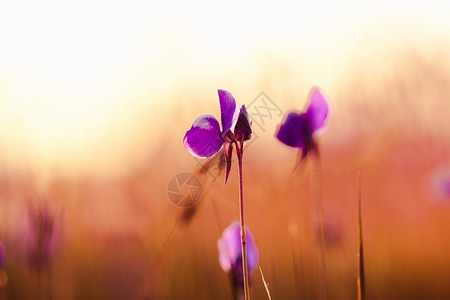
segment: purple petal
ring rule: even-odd
[[[226,272],[230,271],[233,266],[235,265],[236,261],[241,253],[241,245],[240,230],[240,226],[238,222],[233,222],[230,226],[226,228],[218,242],[219,258],[219,262],[223,270]]]
[[[276,138],[281,142],[288,146],[292,147],[301,148],[306,148],[310,147],[313,143],[312,136],[312,131],[310,121],[308,117],[303,113],[290,112],[285,121],[281,125],[278,129],[276,134]]]
[[[310,120],[312,129],[314,131],[321,129],[325,126],[326,120],[329,114],[330,107],[329,103],[322,92],[318,88],[314,88],[310,91],[309,98],[309,105],[307,109],[306,114]]]
[[[247,262],[248,270],[251,271],[258,267],[259,261],[259,254],[256,246],[254,240],[254,238],[247,226],[246,229],[247,249]]]
[[[241,141],[245,141],[250,139],[252,134],[251,123],[249,119],[247,109],[246,111],[245,105],[242,105],[237,122],[235,128],[234,132],[236,140]]]
[[[233,131],[238,118],[239,112],[236,102],[234,98],[231,93],[225,90],[218,90],[221,111],[222,133],[222,137],[227,134],[229,130]]]
[[[210,157],[217,153],[222,147],[223,143],[222,139],[220,137],[220,127],[218,121],[211,115],[200,115],[194,122],[190,130],[186,132],[185,136],[183,140],[184,146],[188,152],[194,156],[201,158]]]

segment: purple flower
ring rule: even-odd
[[[35,208],[30,205],[28,209],[28,217],[26,221],[25,235],[24,237],[27,244],[27,255],[29,268],[39,273],[50,267],[51,259],[56,249],[55,230],[55,218],[46,205],[41,205]]]
[[[243,276],[242,255],[240,225],[238,222],[234,222],[226,228],[218,242],[219,258],[220,265],[224,271],[229,273],[230,275],[235,289],[243,289]],[[247,264],[250,276],[252,270],[258,266],[259,260],[259,254],[255,244],[253,236],[247,226],[246,228]]]
[[[4,248],[2,243],[0,241],[0,270],[1,270],[3,265],[4,259]]]
[[[290,112],[283,123],[279,127],[276,134],[276,138],[285,145],[295,148],[302,149],[302,160],[307,156],[310,151],[317,152],[317,146],[313,136],[326,126],[326,122],[329,115],[330,105],[322,92],[317,88],[313,88],[309,94],[309,104],[307,107],[305,112]]]
[[[199,116],[194,122],[190,130],[187,131],[183,140],[184,146],[190,154],[196,157],[203,158],[211,157],[219,152],[223,147],[226,156],[227,168],[225,182],[227,180],[231,165],[231,157],[234,144],[243,142],[251,138],[251,122],[249,121],[248,114],[244,105],[239,110],[234,98],[230,92],[223,90],[218,90],[221,113],[222,130],[218,121],[214,116],[207,114]]]

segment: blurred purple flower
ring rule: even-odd
[[[243,275],[242,256],[242,252],[240,228],[240,224],[238,222],[234,222],[226,228],[218,242],[219,258],[220,265],[224,271],[229,273],[230,275],[235,289],[243,290]],[[247,262],[249,273],[249,280],[251,280],[251,271],[257,267],[259,262],[259,254],[255,244],[253,236],[248,227],[246,227],[247,255]]]
[[[443,192],[446,196],[450,196],[450,178],[446,178],[448,179],[444,181],[442,185],[443,191]]]
[[[444,204],[450,204],[450,166],[444,165],[445,166],[440,166],[431,174],[430,181],[431,188],[432,194],[432,198],[435,202]]]
[[[35,208],[30,205],[28,209],[28,216],[25,225],[26,225],[24,235],[26,246],[27,261],[30,269],[39,273],[50,267],[51,259],[57,247],[57,238],[55,234],[55,218],[47,206],[43,204]]]
[[[314,139],[314,135],[326,126],[326,122],[330,111],[330,104],[321,91],[317,88],[313,88],[308,95],[309,103],[305,112],[290,112],[283,123],[278,127],[276,134],[276,138],[285,145],[295,148],[302,149],[302,160],[312,151],[317,152],[317,145]]]
[[[199,116],[194,122],[190,129],[186,133],[183,140],[184,146],[189,153],[195,157],[204,158],[210,157],[218,153],[223,147],[225,152],[227,167],[225,181],[226,183],[231,166],[231,157],[233,148],[233,144],[250,139],[252,134],[251,125],[245,105],[238,109],[235,99],[230,92],[223,90],[218,90],[221,114],[222,131],[217,120],[214,116],[207,114]]]
[[[0,270],[1,270],[3,265],[4,259],[4,248],[2,243],[0,241]]]
[[[323,226],[324,226],[323,231],[324,229],[324,241],[326,246],[329,247],[333,247],[337,246],[343,241],[344,237],[344,230],[341,221],[335,216],[336,217],[332,217],[329,219],[325,220]],[[315,228],[316,240],[319,244],[321,242],[320,237],[320,228],[321,227],[317,226]]]

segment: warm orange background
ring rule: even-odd
[[[237,165],[233,165],[228,184],[223,185],[223,173],[216,176],[199,175],[205,194],[189,224],[178,223],[183,212],[167,199],[167,183],[179,172],[198,172],[197,161],[185,151],[181,140],[198,114],[220,115],[216,89],[230,90],[239,104],[250,104],[262,91],[284,112],[303,109],[310,87],[321,86],[334,107],[327,129],[320,135],[322,186],[326,223],[335,239],[326,247],[331,299],[356,299],[357,201],[357,170],[361,175],[367,299],[447,299],[450,294],[450,194],[442,194],[443,181],[450,180],[450,37],[449,9],[433,2],[421,5],[404,1],[368,3],[306,3],[298,5],[289,2],[240,4],[231,2],[216,4],[201,3],[156,5],[137,1],[132,3],[88,1],[65,5],[48,0],[41,3],[0,3],[0,239],[6,250],[4,270],[9,280],[0,293],[5,299],[32,299],[40,287],[56,299],[127,299],[138,293],[143,281],[153,299],[231,299],[229,280],[218,264],[217,240],[226,226],[238,218]],[[255,138],[244,154],[246,220],[255,237],[260,255],[260,263],[274,299],[314,299],[322,285],[318,280],[318,248],[314,231],[315,218],[313,162],[309,161],[298,171],[292,172],[297,152],[278,143],[272,136],[283,117],[273,115],[262,128],[254,126]],[[22,237],[28,204],[47,203],[55,217],[57,244],[50,273],[41,280],[26,270]],[[254,271],[251,292],[254,299],[266,299],[259,272]]]

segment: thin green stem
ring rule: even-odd
[[[242,165],[243,157],[243,142],[239,142],[236,146],[237,150],[238,161],[239,177],[239,199],[240,217],[240,221],[242,253],[243,274],[244,292],[244,300],[250,300],[249,285],[249,281],[247,259],[246,234],[245,225],[244,205],[243,188],[243,163]]]

